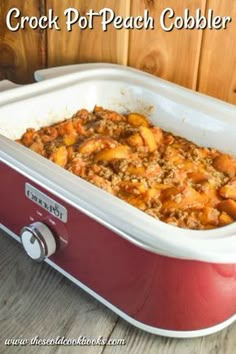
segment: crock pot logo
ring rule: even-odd
[[[67,223],[67,212],[66,208],[55,201],[28,183],[26,183],[25,186],[25,193],[26,197],[36,204],[38,205],[63,222]]]

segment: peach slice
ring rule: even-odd
[[[150,124],[149,123],[146,117],[140,114],[136,113],[130,113],[127,118],[129,123],[135,127],[141,127],[139,126],[149,127]]]
[[[50,159],[52,161],[62,167],[64,167],[65,166],[67,162],[68,152],[65,146],[62,146],[58,148],[51,154]]]
[[[235,175],[236,167],[235,162],[232,157],[228,156],[230,155],[223,154],[218,156],[213,160],[213,167],[217,170],[229,176],[230,177],[234,177]]]
[[[99,152],[95,157],[95,161],[110,161],[116,159],[127,159],[129,156],[130,152],[130,148],[126,145],[121,145],[111,149],[106,149]]]
[[[232,180],[222,187],[220,188],[219,193],[222,197],[231,199],[236,200],[236,179],[234,179]]]
[[[141,136],[144,142],[144,143],[148,148],[150,152],[154,152],[157,148],[157,144],[153,133],[151,129],[147,128],[148,127],[141,126],[139,130]]]
[[[222,202],[218,204],[217,208],[219,211],[227,213],[229,216],[235,220],[236,220],[236,202],[234,200],[230,199],[223,201]]]
[[[227,214],[228,213],[222,212],[219,217],[219,225],[221,226],[225,226],[232,223],[233,221],[234,223],[234,219]]]

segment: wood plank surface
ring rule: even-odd
[[[140,1],[132,0],[102,0],[98,2],[94,0],[69,0],[65,3],[54,0],[33,0],[29,2],[23,2],[19,0],[5,0],[0,2],[0,80],[6,78],[18,83],[27,83],[33,81],[33,72],[38,69],[44,67],[86,62],[110,62],[130,65],[177,83],[235,104],[236,98],[236,1],[195,0],[190,2],[186,0],[171,0],[167,1],[147,0]],[[105,34],[100,27],[101,19],[97,19],[93,30],[80,30],[78,26],[73,27],[71,32],[66,32],[64,9],[74,6],[83,16],[89,8],[97,11],[106,7],[113,9],[117,15],[127,16],[131,15],[135,16],[142,15],[145,9],[149,9],[155,20],[155,30],[117,30],[110,28]],[[161,11],[168,6],[172,7],[177,15],[183,15],[184,8],[189,8],[192,15],[198,7],[205,13],[212,8],[216,15],[231,16],[233,20],[226,30],[174,30],[170,32],[165,32],[160,28],[159,19]],[[30,16],[40,16],[48,13],[48,9],[53,9],[55,15],[60,16],[61,31],[50,30],[44,31],[27,28],[16,32],[11,32],[6,25],[6,15],[11,7],[18,7],[23,15]]]
[[[56,353],[111,354],[115,353],[134,354],[212,354],[234,354],[236,346],[236,323],[218,333],[206,337],[191,339],[171,339],[148,334],[132,326],[116,315],[50,267],[46,264],[36,264],[28,258],[18,243],[0,230],[0,354],[18,353],[23,354],[27,353],[52,354]],[[3,344],[7,338],[33,338],[37,336],[41,338],[55,338],[59,336],[67,338],[77,338],[82,335],[91,338],[101,337],[114,339],[123,338],[126,342],[126,346],[95,346],[81,347],[47,346],[7,347]]]
[[[227,29],[215,30],[205,30],[203,38],[202,51],[200,65],[198,90],[202,92],[220,99],[236,104],[236,1],[226,0],[222,1],[208,0],[207,9],[213,9],[216,16],[231,16],[233,20],[229,25]]]
[[[151,73],[168,80],[190,88],[195,89],[197,84],[198,67],[200,54],[202,35],[202,31],[195,30],[175,29],[170,32],[165,32],[160,26],[159,21],[160,15],[165,8],[170,7],[175,11],[176,16],[183,16],[184,9],[189,8],[191,14],[195,15],[196,8],[200,8],[204,14],[206,4],[206,0],[197,0],[193,1],[183,0],[178,1],[174,0],[165,1],[165,0],[140,1],[132,0],[131,10],[132,15],[136,16],[143,13],[145,9],[150,9],[150,14],[156,21],[154,30],[134,30],[130,31],[129,60],[129,65]]]
[[[20,0],[1,0],[0,3],[0,79],[8,79],[18,83],[27,83],[33,81],[33,75],[34,71],[45,66],[45,61],[46,57],[45,50],[45,34],[39,30],[34,30],[27,28],[16,32],[12,32],[7,28],[6,19],[7,14],[10,9],[16,7],[20,9],[23,16],[40,16],[44,12],[43,4],[43,0],[22,1]]]
[[[76,24],[73,28],[71,32],[67,32],[64,13],[65,9],[72,7],[79,10],[82,16],[91,8],[96,12],[104,8],[111,8],[117,15],[124,16],[128,16],[130,8],[130,0],[102,0],[98,1],[94,0],[70,0],[66,1],[46,0],[47,10],[53,9],[55,14],[59,16],[59,24],[62,31],[48,31],[47,35],[48,45],[48,66],[55,66],[85,62],[108,62],[122,64],[127,64],[128,50],[128,42],[129,32],[126,30],[117,30],[113,28],[109,28],[107,32],[103,32],[101,26],[101,19],[97,18],[94,22],[94,26],[93,30],[87,29],[81,31]]]
[[[70,352],[78,353],[78,347],[71,348],[62,346],[40,347],[31,346],[23,347],[12,348],[4,346],[5,338],[24,338],[31,339],[38,335],[41,339],[46,338],[57,338],[57,336],[68,338],[78,338],[80,335],[89,338],[96,338],[100,335],[107,339],[116,324],[117,316],[102,305],[97,302],[91,297],[87,295],[80,289],[46,264],[38,264],[32,261],[25,255],[23,250],[19,244],[8,236],[4,236],[0,230],[0,345],[0,353],[3,354],[13,351],[24,354],[27,353],[65,353]],[[83,353],[102,353],[102,347],[82,347]]]

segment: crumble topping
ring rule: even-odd
[[[212,148],[200,147],[184,138],[172,134],[152,125],[147,118],[137,112],[124,115],[95,106],[92,113],[84,109],[80,110],[71,118],[48,127],[43,127],[37,131],[29,127],[18,142],[31,149],[78,176],[124,200],[155,218],[178,227],[193,229],[209,229],[227,225],[236,220],[236,160],[231,156]]]

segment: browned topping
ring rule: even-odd
[[[83,109],[77,112],[72,118],[48,127],[44,127],[37,131],[29,128],[18,142],[56,163],[71,172],[122,199],[157,219],[182,228],[199,229],[209,229],[227,225],[236,220],[236,161],[232,156],[221,153],[214,149],[200,147],[185,139],[172,134],[152,125],[145,116],[138,113],[132,113],[124,115],[95,106],[93,113]]]

